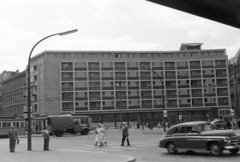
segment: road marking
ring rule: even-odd
[[[73,149],[59,149],[60,151],[64,151],[77,152],[87,152],[92,153],[93,151],[94,150],[83,150],[79,149],[81,150],[77,149],[79,150]],[[100,151],[94,151],[96,153],[100,153],[104,154],[108,152]]]

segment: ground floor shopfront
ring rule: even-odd
[[[180,123],[180,122],[199,121],[210,121],[211,119],[211,110],[209,109],[201,110],[167,110],[167,116],[165,119],[170,125],[174,125]],[[129,112],[123,111],[122,114],[122,121],[127,123],[128,126],[133,126],[138,123],[140,125],[148,123],[158,124],[158,122],[163,123],[164,119],[162,110],[158,110],[158,111],[154,110],[156,111],[147,111]],[[118,127],[120,126],[121,118],[120,119],[121,114],[119,110],[119,112],[98,112],[98,114],[85,114],[91,116],[93,124],[96,124],[101,123],[108,127]],[[222,118],[223,120],[224,115],[225,115],[229,114],[225,112],[229,111],[229,109],[230,108],[216,108],[212,109],[213,119],[218,118]]]

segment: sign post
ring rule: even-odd
[[[234,131],[234,109],[230,109],[230,113],[232,117],[232,128]]]
[[[179,120],[181,124],[182,116],[183,115],[179,115]]]

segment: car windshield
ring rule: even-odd
[[[207,131],[211,131],[217,129],[210,123],[204,123],[206,124],[202,124],[198,125],[199,128],[201,132]]]

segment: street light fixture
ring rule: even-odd
[[[163,109],[163,113],[165,109],[165,102],[164,87],[164,82],[163,81],[157,72],[156,72],[152,69],[141,64],[139,64],[139,66],[145,68],[146,70],[150,70],[151,71],[157,75],[162,85],[162,97]],[[164,123],[164,132],[166,132],[166,123],[165,118],[163,115]]]
[[[63,36],[69,34],[71,34],[78,31],[78,29],[73,29],[75,30],[72,30],[64,32],[53,34],[46,37],[45,37],[36,43],[31,50],[29,55],[28,62],[28,70],[27,68],[28,75],[28,79],[27,77],[28,83],[28,150],[31,151],[32,149],[31,136],[32,132],[31,127],[31,104],[30,83],[31,83],[30,76],[30,62],[32,53],[34,49],[39,43],[48,38],[53,36],[60,35],[58,36]]]
[[[119,87],[119,91],[120,105],[119,103],[120,111],[120,129],[122,129],[122,110],[121,97],[121,91],[122,85],[123,87],[126,83],[127,82],[123,83],[125,82],[119,82],[115,84],[117,88],[118,87]]]
[[[209,94],[210,92],[210,109],[211,121],[213,121],[213,117],[212,106],[212,99],[211,94],[212,96],[211,90],[213,86],[214,88],[215,84],[209,84],[205,83],[204,85],[205,87],[209,87],[209,92],[210,90]]]

